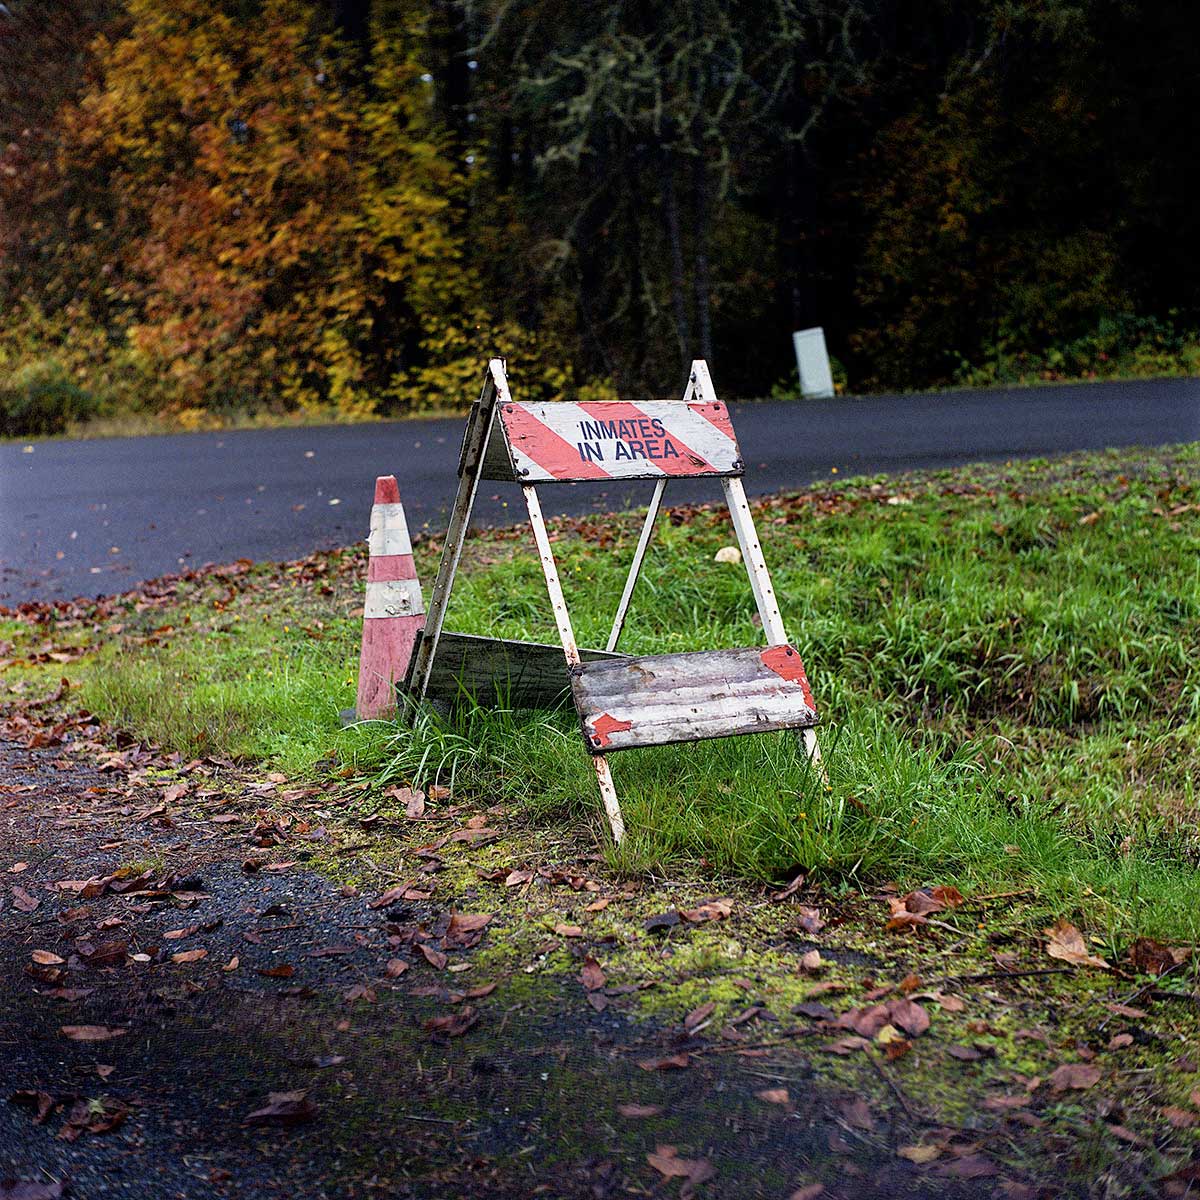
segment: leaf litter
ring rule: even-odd
[[[929,1027],[928,1011],[922,1007],[920,1002],[925,996],[906,995],[905,997],[882,998],[882,1004],[864,1004],[841,1015],[848,1018],[850,1029],[871,1027],[877,1024],[879,1014],[876,1010],[881,1007],[885,1009],[885,1019],[870,1037],[857,1034],[857,1051],[868,1047],[868,1053],[879,1053],[883,1047],[896,1044],[887,1030],[912,1038],[927,1034]],[[166,875],[142,872],[121,878],[114,875],[90,876],[82,881],[62,880],[58,886],[60,891],[75,895],[85,901],[104,894],[116,896],[142,894],[154,899],[165,891],[185,894],[199,891],[199,886],[185,887],[187,883],[198,884],[194,877],[171,881]],[[909,893],[900,901],[889,901],[893,917],[901,917],[900,928],[916,929],[922,924],[927,924],[930,916],[959,906],[945,889],[919,889]],[[681,907],[672,911],[673,921],[669,917],[663,928],[669,931],[682,923],[695,926],[729,919],[733,913],[733,900],[727,896],[701,902],[689,908]],[[1179,953],[1152,943],[1146,946],[1130,948],[1128,960],[1134,968],[1152,976],[1157,976],[1178,965]],[[428,900],[433,891],[432,880],[419,877],[400,887],[399,894],[389,896],[387,901],[381,904],[372,904],[371,908],[386,907],[395,902],[421,903]],[[515,877],[509,887],[523,886],[536,881],[561,882],[574,889],[577,885],[571,880],[582,880],[581,887],[586,887],[588,880],[578,873],[563,872],[561,880],[549,880],[545,869],[539,868],[533,871],[505,870],[503,880]],[[78,956],[83,963],[94,959],[93,965],[120,963],[128,957],[128,943],[118,949],[120,942],[92,942],[90,952]],[[963,1178],[984,1177],[988,1171],[995,1173],[995,1166],[979,1155],[964,1154],[954,1158],[954,1173]],[[811,905],[792,905],[793,911],[797,912],[796,928],[808,933],[818,933],[825,923],[818,909]],[[431,944],[437,953],[437,947],[451,930],[451,925],[443,925],[439,933],[435,923],[430,925],[430,937],[428,941],[417,939],[399,948],[401,953],[416,953],[426,958],[424,947]],[[687,1053],[645,1060],[639,1064],[647,1069],[660,1070],[682,1069],[693,1061]],[[693,1033],[703,1033],[705,1023],[715,1015],[716,1006],[709,1010],[708,1001],[690,1011],[684,1028]],[[931,993],[928,998],[934,1001],[941,1012],[953,1016],[956,1011],[955,1004],[962,1005],[961,998],[948,993]],[[487,829],[485,821],[465,828],[474,831],[457,840],[469,845],[485,844],[492,831]],[[840,1020],[828,1006],[816,1007],[816,1001],[811,1001],[811,1010],[801,1015],[817,1018],[820,1022],[833,1024]],[[1083,1078],[1087,1077],[1055,1073],[1050,1076],[1049,1087],[1054,1091],[1056,1079],[1063,1083],[1062,1090],[1066,1092],[1085,1090],[1090,1086],[1063,1082],[1070,1078]],[[1145,1009],[1136,1009],[1135,1005],[1115,1002],[1109,1006],[1117,1010],[1112,1015],[1131,1020],[1146,1019],[1135,1016],[1134,1012],[1146,1013]],[[596,959],[588,954],[587,958],[599,972],[600,982],[594,987],[585,986],[584,990],[590,1001],[591,993],[606,991],[607,980]],[[1162,1109],[1165,1121],[1170,1122],[1171,1116],[1166,1114],[1176,1109],[1185,1115],[1177,1118],[1185,1128],[1187,1110],[1177,1106],[1164,1105]],[[1099,959],[1084,944],[1082,953],[1086,956],[1082,963],[1064,959],[1070,965],[1097,965],[1086,958]],[[466,928],[459,924],[451,934],[451,941],[461,934],[468,937],[480,930]],[[665,1178],[678,1178],[693,1182],[691,1175],[672,1168]],[[686,1163],[706,1161],[702,1159],[691,1159],[675,1151],[664,1157],[679,1159]],[[57,955],[58,961],[34,964],[56,969],[65,966],[62,955]],[[819,960],[822,965],[827,961],[816,951],[817,957],[801,964],[813,969]],[[188,802],[188,793],[186,788],[173,795],[173,801]],[[924,1016],[924,1021],[912,1011],[901,1006],[906,1001]],[[579,929],[586,935],[587,931],[581,926],[559,922],[570,930]],[[902,982],[892,986],[901,991],[914,992]],[[404,963],[404,970],[409,969],[406,959],[395,958],[389,962]],[[294,1093],[278,1093],[272,1095],[267,1107],[279,1096],[286,1096]],[[799,893],[798,887],[782,899],[790,900]],[[437,1032],[455,1036],[448,1025]],[[116,1029],[111,1036],[118,1037],[125,1033],[126,1029]],[[559,936],[571,939],[572,933],[560,932]],[[486,830],[484,838],[475,837],[479,830]],[[659,1151],[673,1151],[673,1147],[658,1147]],[[844,989],[847,985],[838,980],[837,986]],[[1088,1067],[1091,1063],[1066,1065]],[[1070,942],[1071,947],[1078,950],[1078,943]],[[169,882],[174,886],[167,888],[161,886]],[[266,865],[283,867],[283,863]],[[1100,959],[1099,963],[1106,967],[1107,963]],[[776,1089],[760,1089],[765,1093]],[[793,1010],[799,1013],[802,1005]],[[1130,1037],[1118,1034],[1113,1037]],[[330,954],[331,958],[343,956]],[[787,1089],[777,1089],[785,1094]]]

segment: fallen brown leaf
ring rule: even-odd
[[[973,1047],[962,1045],[953,1044],[947,1047],[947,1051],[948,1055],[960,1061],[977,1061],[985,1057],[979,1050]]]
[[[729,916],[733,907],[733,900],[726,898],[715,898],[703,902],[695,908],[687,910],[679,910],[678,916],[689,923],[699,923],[721,919]]]
[[[97,1025],[65,1025],[61,1027],[62,1033],[71,1040],[86,1042],[100,1042],[123,1036],[129,1031],[125,1028],[114,1028]]]
[[[1157,976],[1173,968],[1186,959],[1188,951],[1172,949],[1164,944],[1148,938],[1138,938],[1130,946],[1125,956],[1137,972]]]
[[[1109,970],[1109,965],[1104,959],[1090,953],[1079,929],[1064,919],[1059,919],[1055,924],[1044,931],[1048,938],[1047,949],[1049,956],[1076,966],[1088,966]]]
[[[904,998],[889,1001],[886,1007],[889,1022],[914,1037],[919,1036],[930,1027],[930,1019],[927,1012],[917,1002]]]
[[[888,899],[890,916],[885,928],[891,931],[910,929],[926,924],[930,915],[951,908],[956,908],[965,901],[958,889],[945,886],[930,889],[918,889],[898,898],[892,897]]]
[[[1191,1128],[1200,1123],[1200,1115],[1192,1111],[1175,1106],[1165,1106],[1159,1109],[1160,1115],[1174,1128],[1178,1129]]]
[[[714,1173],[711,1163],[706,1159],[686,1159],[678,1157],[675,1146],[659,1145],[655,1152],[647,1154],[647,1163],[665,1177],[686,1179],[693,1187],[712,1178]]]
[[[1149,1144],[1146,1139],[1122,1125],[1110,1125],[1107,1130],[1119,1140],[1134,1145],[1145,1146]]]
[[[825,1193],[825,1185],[821,1183],[817,1182],[800,1187],[793,1191],[788,1198],[788,1200],[816,1200]]]
[[[24,1180],[6,1180],[0,1180],[0,1200],[61,1200],[66,1195],[63,1182],[46,1183]]]
[[[58,1134],[59,1139],[72,1143],[85,1133],[100,1134],[113,1131],[122,1125],[129,1111],[128,1106],[112,1100],[98,1101],[79,1099],[72,1107],[64,1124]]]
[[[1130,1019],[1144,1019],[1149,1015],[1145,1010],[1127,1005],[1122,1003],[1106,1003],[1104,1007],[1115,1015],[1123,1016]]]
[[[840,1105],[840,1114],[847,1123],[856,1128],[866,1131],[874,1130],[875,1124],[875,1119],[864,1099],[860,1097],[856,1097]]]
[[[710,1001],[697,1007],[686,1015],[683,1022],[685,1031],[689,1034],[693,1033],[711,1017],[716,1007],[715,1002]]]
[[[634,1103],[620,1104],[617,1110],[619,1114],[627,1118],[634,1119],[648,1118],[660,1115],[664,1111],[662,1106],[653,1104],[646,1105]]]
[[[862,1036],[848,1036],[822,1046],[823,1050],[843,1056],[848,1055],[856,1051],[870,1048],[871,1042]]]
[[[797,925],[806,932],[815,934],[825,927],[826,922],[821,918],[818,908],[801,904],[797,909],[798,916]]]
[[[943,1164],[934,1170],[940,1176],[964,1179],[975,1179],[999,1175],[999,1169],[991,1160],[980,1154],[972,1154]]]
[[[385,793],[394,798],[400,805],[404,806],[406,818],[417,819],[424,815],[425,805],[425,793],[408,787],[393,787]]]
[[[420,943],[417,948],[430,965],[440,970],[446,967],[448,960],[447,955],[433,947],[425,943]]]
[[[918,1165],[923,1165],[933,1161],[940,1157],[943,1152],[940,1146],[927,1144],[914,1145],[899,1147],[896,1151],[896,1155]]]
[[[780,902],[789,898],[801,889],[805,881],[805,875],[801,873],[795,876],[784,888],[778,891],[771,893],[768,898],[772,902]]]
[[[95,989],[90,987],[59,987],[48,990],[44,994],[52,998],[70,1002],[78,1001],[93,993]]]
[[[33,1119],[35,1124],[43,1124],[54,1108],[56,1102],[53,1096],[46,1092],[23,1089],[9,1095],[8,1102],[16,1107],[27,1108],[33,1111],[34,1115]]]
[[[671,1070],[686,1069],[690,1064],[690,1057],[686,1052],[674,1055],[655,1059],[640,1060],[637,1065],[642,1069],[647,1071],[662,1070]]]
[[[317,1112],[315,1104],[307,1098],[307,1089],[288,1092],[269,1093],[267,1105],[250,1113],[242,1123],[248,1125],[274,1125],[291,1126],[306,1123],[315,1119]]]
[[[1084,1063],[1072,1063],[1059,1066],[1049,1077],[1048,1081],[1054,1091],[1091,1089],[1102,1077],[1103,1073],[1100,1067]]]
[[[480,1020],[479,1013],[472,1006],[465,1006],[457,1012],[447,1016],[431,1018],[424,1023],[424,1027],[428,1032],[443,1034],[450,1037],[462,1036]]]
[[[581,972],[580,979],[585,989],[589,991],[597,990],[605,985],[607,978],[595,957],[588,956],[585,960]]]
[[[421,891],[408,882],[393,886],[369,903],[368,907],[373,910],[384,908],[402,899],[428,899],[428,893]]]

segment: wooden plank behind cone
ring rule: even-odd
[[[588,748],[596,754],[623,749],[785,729],[807,728],[817,724],[817,716],[798,653],[790,645],[625,658],[624,662],[586,662],[573,672],[572,690]]]
[[[482,705],[503,705],[516,708],[549,708],[561,701],[570,691],[570,678],[561,646],[513,641],[442,631],[434,657],[426,697],[433,700],[457,702],[471,695]],[[584,661],[621,660],[626,656],[586,649],[579,651]]]

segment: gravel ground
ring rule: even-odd
[[[893,1132],[876,1128],[868,1138],[798,1050],[777,1049],[758,1059],[714,1052],[687,1070],[642,1070],[638,1062],[687,1049],[683,1034],[587,1007],[574,977],[521,975],[490,981],[473,960],[476,948],[452,950],[447,970],[434,969],[418,951],[423,935],[446,930],[447,914],[422,899],[381,908],[301,864],[247,872],[237,843],[212,823],[163,813],[160,791],[124,795],[113,779],[58,751],[0,743],[0,973],[5,991],[0,1020],[4,1092],[0,1106],[0,1179],[34,1181],[73,1197],[409,1197],[642,1196],[785,1197],[821,1178],[830,1199],[1010,1195],[983,1182],[931,1179],[894,1155]],[[94,897],[55,884],[109,876],[122,867],[151,886]],[[299,1093],[290,1103],[297,1122],[246,1123],[273,1093]],[[694,1168],[696,1179],[661,1174],[646,1158],[665,1143]],[[104,1041],[72,1040],[64,1025],[125,1031]],[[789,1111],[754,1095],[770,1086],[790,1089]],[[629,1103],[659,1107],[659,1114],[620,1114]],[[474,998],[456,993],[491,982],[496,991]],[[394,959],[412,964],[395,979],[386,970]],[[37,1123],[38,1092],[54,1107]],[[193,949],[207,952],[191,963],[171,960]],[[429,1029],[439,1019],[469,1028]]]

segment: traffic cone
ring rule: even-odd
[[[377,477],[370,525],[368,570],[356,707],[358,721],[388,718],[396,712],[396,683],[404,679],[418,633],[424,622],[424,605],[398,485],[395,476]]]

